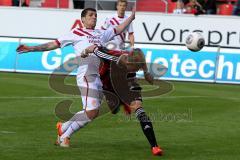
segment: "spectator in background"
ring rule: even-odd
[[[198,15],[200,14],[204,14],[205,12],[205,10],[204,10],[202,5],[196,0],[190,0],[190,1],[186,6],[186,12],[184,13]]]
[[[184,4],[182,0],[178,0],[176,3],[176,7],[173,11],[173,13],[178,14],[182,14],[186,12],[186,9],[184,8]]]
[[[233,11],[232,15],[233,14],[234,15],[238,15],[239,17],[240,13],[240,0],[238,0],[235,5]]]
[[[206,12],[206,14],[216,14],[217,12],[216,0],[207,0],[205,4],[204,8]]]
[[[189,3],[189,0],[181,0],[184,4],[185,5]],[[172,2],[176,2],[180,0],[171,0]]]
[[[208,0],[196,0],[197,3],[201,5],[203,9],[204,9],[204,8],[206,4],[206,1]]]
[[[15,6],[20,6],[28,7],[30,5],[28,4],[27,4],[26,0],[21,0],[22,5],[21,3],[21,5],[19,4],[20,2],[20,0],[12,0],[12,5]]]
[[[120,24],[124,22],[128,17],[125,13],[128,5],[128,1],[126,0],[118,0],[117,3],[116,7],[117,9],[117,13],[110,16],[106,18],[106,19],[102,27],[102,29],[106,29],[111,27],[115,27],[115,26]],[[128,38],[130,42],[130,47],[133,48],[134,46],[134,34],[132,24],[130,24],[125,30],[122,34],[119,35],[114,37],[114,39],[109,43],[115,44],[116,50],[122,50],[126,49],[125,44],[126,35],[128,34]]]
[[[195,10],[193,9],[192,5],[188,4],[185,6],[186,12],[184,13],[189,14],[195,14]]]

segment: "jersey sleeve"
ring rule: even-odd
[[[96,50],[95,49],[94,54],[103,59],[112,61],[116,61],[116,62],[118,61],[120,56],[124,54],[130,54],[130,52],[126,51],[124,51],[120,50],[122,51],[116,50],[108,50],[107,48],[103,47],[99,47],[98,50]]]
[[[105,30],[109,28],[110,27],[109,18],[106,18],[106,19],[104,23],[101,28],[101,29]]]
[[[73,30],[66,34],[60,37],[56,40],[60,47],[62,48],[68,45],[69,45],[73,44],[76,39],[76,34],[74,34],[75,30],[74,32],[74,28]]]
[[[112,40],[113,37],[117,35],[116,32],[116,31],[115,27],[109,27],[108,29],[104,30],[103,29],[103,34],[102,38],[101,43],[104,44],[109,41]]]

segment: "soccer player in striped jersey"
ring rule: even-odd
[[[144,133],[150,144],[152,149],[152,153],[155,155],[162,155],[163,151],[157,144],[152,124],[149,118],[146,114],[142,107],[142,100],[140,91],[136,92],[138,90],[141,88],[138,83],[136,83],[136,72],[127,73],[126,69],[119,68],[115,63],[110,62],[114,60],[106,60],[100,68],[100,75],[103,85],[103,89],[118,95],[121,103],[124,107],[125,112],[129,114],[133,111],[135,112]],[[124,54],[124,53],[128,54],[131,52],[125,52],[125,42],[127,32],[128,34],[128,39],[129,39],[132,50],[134,46],[134,35],[132,23],[125,29],[125,31],[120,34],[116,36],[110,41],[105,44],[105,46],[113,45],[111,47],[115,50],[120,50],[119,54]],[[117,14],[107,18],[103,24],[102,29],[108,29],[109,27],[113,27],[125,22],[123,21],[129,17],[125,13],[128,4],[127,0],[118,0],[116,8],[117,8]],[[118,72],[114,73],[122,73],[121,77],[121,85],[126,87],[117,87],[119,89],[124,89],[120,91],[113,90],[117,88],[112,84],[113,81],[110,76],[110,68],[118,69]],[[152,84],[153,78],[149,72],[148,72],[146,64],[142,68],[144,71],[145,79]],[[119,110],[120,105],[111,105],[111,103],[107,103],[112,113],[116,114]],[[102,58],[106,58],[107,57],[104,53],[96,52],[96,54],[101,54]],[[134,68],[134,65],[128,64],[127,68]],[[110,101],[111,97],[107,97],[110,95],[105,95],[107,101]],[[127,78],[133,80],[130,82],[126,79]],[[147,123],[142,119],[147,119]],[[135,92],[132,92],[129,90],[135,90]],[[109,55],[113,52],[108,52]],[[89,49],[91,50],[91,46]],[[131,86],[127,85],[131,84]],[[124,63],[127,64],[127,62]],[[124,96],[127,95],[127,97]]]
[[[117,26],[125,21],[128,17],[129,16],[125,15],[125,12],[127,8],[127,4],[128,4],[127,0],[118,0],[116,8],[117,8],[117,13],[110,17],[106,18],[106,19],[103,25],[102,24],[102,29],[108,29],[109,27],[113,27]],[[107,42],[115,45],[114,48],[116,50],[122,50],[127,47],[125,47],[125,42],[126,36],[128,33],[128,38],[130,42],[130,46],[133,47],[134,45],[134,33],[132,25],[132,23],[130,23],[128,27],[120,34],[116,36],[109,42]]]
[[[117,13],[107,18],[102,26],[102,29],[106,29],[105,30],[109,28],[114,27],[124,22],[128,17],[125,13],[127,8],[128,2],[127,0],[118,0],[117,3],[116,7],[117,9]],[[134,46],[134,35],[132,23],[130,23],[128,27],[120,34],[117,34],[119,35],[113,37],[113,39],[105,44],[104,46],[110,46],[112,49],[117,50],[124,50],[126,49],[125,44],[126,35],[128,34],[128,40],[129,38],[131,48],[135,47]],[[101,66],[100,69],[100,76],[103,83],[105,83],[104,87],[105,86],[110,85],[107,83],[110,83],[109,74],[108,72],[110,65],[109,61],[104,61]],[[124,105],[124,110],[128,113],[130,113],[130,110],[128,106],[126,105]],[[134,73],[129,76],[135,77],[135,73]],[[117,111],[118,108],[117,107],[115,111],[112,111],[113,113]]]
[[[90,122],[98,116],[100,106],[102,98],[102,83],[99,76],[99,72],[100,58],[93,54],[85,58],[80,58],[79,65],[77,73],[77,84],[80,90],[82,99],[83,106],[83,110],[78,112],[68,121],[64,123],[57,123],[58,134],[57,143],[62,147],[69,147],[70,139],[71,135]],[[135,18],[135,7],[133,10],[131,16],[127,19],[121,24],[112,28],[105,30],[99,29],[95,29],[97,18],[97,13],[95,9],[91,8],[87,8],[82,11],[81,15],[81,19],[84,25],[84,29],[76,28],[72,30],[67,34],[61,37],[54,41],[49,42],[45,44],[34,46],[21,45],[17,48],[17,52],[22,53],[53,50],[58,48],[62,48],[68,45],[72,45],[75,50],[76,54],[80,57],[80,53],[88,47],[94,44],[103,45],[117,35],[124,31],[124,30]]]

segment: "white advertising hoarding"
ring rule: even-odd
[[[141,43],[164,44],[183,44],[188,33],[195,30],[202,32],[206,40],[206,45],[219,45],[225,47],[240,47],[240,18],[231,16],[209,16],[203,15],[199,16],[187,15],[179,15],[155,13],[149,13],[137,12],[136,18],[133,24],[136,38],[136,42]],[[0,36],[24,37],[43,38],[56,38],[69,31],[73,25],[78,23],[80,18],[81,10],[65,10],[26,8],[27,9],[9,8],[0,8]],[[98,20],[97,27],[100,27],[103,23],[106,17],[110,16],[116,12],[111,11],[98,11]]]
[[[208,82],[240,84],[240,53],[239,49],[240,33],[239,28],[240,22],[238,17],[205,16],[205,15],[197,17],[190,15],[168,15],[157,13],[138,13],[134,25],[135,38],[136,42],[135,47],[141,48],[145,55],[149,67],[149,71],[155,75],[155,78],[170,80]],[[0,71],[22,72],[35,73],[43,73],[50,74],[56,71],[60,73],[68,73],[75,64],[70,64],[69,66],[61,65],[70,58],[75,56],[73,48],[69,46],[64,48],[46,52],[42,52],[38,54],[29,53],[20,55],[16,53],[16,49],[19,44],[37,45],[58,37],[70,31],[73,26],[77,27],[81,24],[79,20],[81,11],[76,10],[72,11],[64,10],[51,10],[34,9],[0,8]],[[195,31],[201,31],[205,38],[207,45],[223,46],[221,48],[205,46],[200,52],[190,52],[183,44],[188,32]],[[113,12],[104,12],[102,11],[98,13],[98,21],[97,28],[104,22],[105,18],[113,14]],[[166,74],[162,77],[157,74],[161,72],[156,64],[161,64],[168,68]],[[139,76],[142,76],[140,72]]]

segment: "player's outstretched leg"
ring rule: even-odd
[[[57,127],[58,137],[56,144],[58,144],[62,147],[69,147],[70,145],[70,138],[73,133],[77,132],[77,131],[85,126],[90,122],[97,116],[98,112],[97,108],[96,110],[86,111],[81,111],[76,113],[67,123],[65,121],[65,125],[68,124],[68,128],[67,129],[63,128],[67,126],[62,126],[64,125],[60,122],[57,123]]]
[[[100,104],[101,106],[102,94],[102,84],[100,79],[98,75],[91,75],[93,74],[85,76],[79,75],[78,74],[77,80],[77,84],[80,90],[82,99],[83,107],[83,111],[77,112],[69,121],[62,124],[60,123],[57,125],[59,141],[59,145],[62,147],[69,147],[69,142],[71,135],[77,131],[82,128],[98,116],[99,110]]]
[[[152,123],[150,119],[147,115],[144,110],[141,106],[142,102],[140,101],[134,101],[130,106],[135,112],[136,116],[140,123],[142,129],[144,133],[144,134],[149,142],[151,146],[153,156],[154,155],[161,155],[163,154],[163,150],[158,145],[155,136]]]

